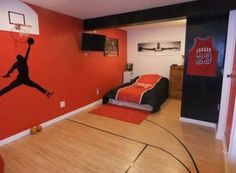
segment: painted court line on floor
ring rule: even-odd
[[[141,154],[142,154],[145,149],[149,146],[160,150],[164,152],[173,158],[178,162],[190,173],[192,173],[188,167],[178,158],[177,157],[166,150],[160,147],[150,144],[140,141],[130,138],[124,136],[111,132],[95,127],[87,124],[83,123],[70,119],[64,119],[74,123],[84,126],[106,133],[113,135],[129,140],[142,144],[146,146],[148,146],[144,148],[140,155],[139,153],[139,158]],[[129,171],[129,169],[132,167],[130,166],[126,171]],[[124,172],[126,173],[128,172]]]

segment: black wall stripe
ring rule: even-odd
[[[178,4],[160,7],[137,11],[107,16],[90,19],[83,20],[83,25],[85,30],[92,30],[102,28],[109,28],[113,27],[124,26],[140,23],[148,22],[152,21],[168,19],[183,18],[183,17],[200,15],[213,16],[223,12],[227,12],[230,10],[236,9],[236,0],[226,0],[228,1],[218,0],[215,1],[211,0],[202,0],[200,1],[196,1]]]
[[[188,17],[187,22],[186,32],[185,53],[184,71],[183,82],[183,86],[181,108],[181,117],[187,118],[214,123],[218,123],[218,119],[219,113],[218,105],[221,101],[221,93],[223,76],[222,71],[224,67],[225,55],[226,42],[227,38],[228,20],[229,13],[224,13],[224,14],[212,16],[200,16]],[[217,73],[215,77],[200,76],[192,75],[187,74],[187,69],[189,61],[189,51],[192,47],[194,43],[194,39],[198,37],[202,38],[206,38],[210,36],[214,36],[214,44],[219,53],[217,59]]]

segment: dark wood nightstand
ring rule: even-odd
[[[169,98],[177,99],[181,99],[182,97],[182,93],[183,77],[183,68],[182,64],[181,66],[174,64],[170,66],[170,75],[169,92]]]

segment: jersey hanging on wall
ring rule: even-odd
[[[217,66],[217,62],[218,52],[214,45],[214,37],[209,37],[205,38],[195,38],[193,47],[189,50],[188,64],[187,69],[187,73],[188,75],[203,76],[213,77],[216,76]]]

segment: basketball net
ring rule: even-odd
[[[18,24],[14,24],[16,25],[12,28],[10,33],[12,38],[14,42],[16,51],[18,52],[22,51],[22,48],[23,50],[27,42],[27,40],[29,36],[31,28],[31,25],[26,25]]]

